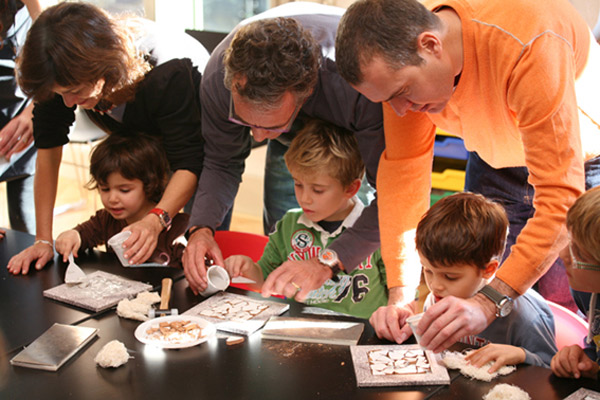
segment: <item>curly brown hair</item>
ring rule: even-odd
[[[419,65],[424,61],[417,53],[417,40],[419,35],[426,30],[435,30],[441,27],[440,18],[416,0],[358,0],[350,5],[342,17],[336,35],[336,63],[339,73],[345,80],[354,85],[362,84],[363,76],[361,68],[376,55],[382,56],[390,67],[396,69],[411,65]]]
[[[280,17],[256,21],[241,27],[236,33],[224,56],[225,74],[225,86],[231,90],[233,84],[235,91],[252,103],[267,108],[272,108],[277,106],[285,92],[291,91],[295,96],[298,103],[309,96],[318,79],[318,71],[321,64],[321,51],[319,43],[315,40],[310,32],[306,30],[294,19]]]
[[[50,7],[42,12],[30,29],[24,46],[17,60],[17,79],[24,93],[38,101],[44,101],[54,96],[54,86],[70,87],[95,83],[101,79],[106,81],[101,95],[102,99],[118,104],[133,99],[137,84],[151,67],[144,57],[136,48],[133,35],[134,29],[123,21],[114,18],[100,8],[88,3],[71,3],[67,2]]]
[[[139,133],[127,132],[116,132],[109,135],[92,150],[90,164],[90,172],[91,178],[86,186],[91,190],[95,189],[100,185],[106,185],[108,178],[112,173],[117,172],[127,179],[132,180],[137,179],[142,181],[145,195],[151,201],[158,202],[161,198],[170,177],[170,171],[165,152],[158,140],[150,136]]]
[[[489,200],[479,194],[465,192],[451,195],[443,198],[436,202],[423,217],[417,226],[416,235],[416,247],[420,254],[436,267],[453,265],[463,263],[476,266],[483,269],[490,261],[495,259],[500,260],[504,252],[509,224],[504,208],[500,205]]]

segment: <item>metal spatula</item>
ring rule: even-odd
[[[69,263],[65,275],[65,283],[74,284],[81,283],[84,279],[86,275],[85,274],[78,265],[74,262],[74,258],[72,253],[68,256]]]

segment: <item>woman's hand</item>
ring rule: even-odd
[[[123,243],[125,250],[124,257],[133,265],[143,263],[151,257],[157,245],[158,238],[163,228],[158,217],[153,214],[149,214],[140,220],[124,228],[123,231],[132,231],[131,236]]]
[[[22,251],[16,255],[12,257],[7,266],[8,271],[14,275],[21,274],[26,275],[29,271],[30,265],[36,260],[35,269],[40,270],[51,260],[54,254],[52,246],[42,242],[38,242]]]

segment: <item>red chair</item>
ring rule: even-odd
[[[582,318],[568,309],[560,305],[550,301],[547,301],[554,316],[555,324],[555,340],[559,351],[563,347],[576,344],[583,347],[585,338],[588,333],[588,323]]]
[[[263,253],[265,247],[268,241],[268,236],[251,233],[231,231],[215,231],[215,239],[221,251],[224,258],[226,258],[232,255],[246,255],[253,259],[255,262],[259,260]]]
[[[221,251],[224,258],[226,258],[232,255],[245,255],[250,257],[255,262],[259,260],[263,253],[265,247],[268,241],[268,236],[251,233],[231,231],[215,231],[215,239]],[[244,284],[232,284],[231,286],[247,290],[255,290]]]

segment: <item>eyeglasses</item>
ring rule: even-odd
[[[292,127],[293,123],[301,108],[303,103],[298,104],[295,109],[287,123],[285,125],[274,127],[264,127],[250,124],[240,119],[235,112],[233,98],[234,97],[230,96],[229,115],[228,120],[236,124],[245,126],[249,127],[253,129],[258,129],[265,130],[277,133],[284,133],[289,132]]]
[[[573,253],[572,247],[573,246],[569,245],[570,257],[571,255],[572,263],[572,268],[575,269],[587,270],[596,271],[600,271],[600,265],[596,264],[579,261],[576,259]]]

